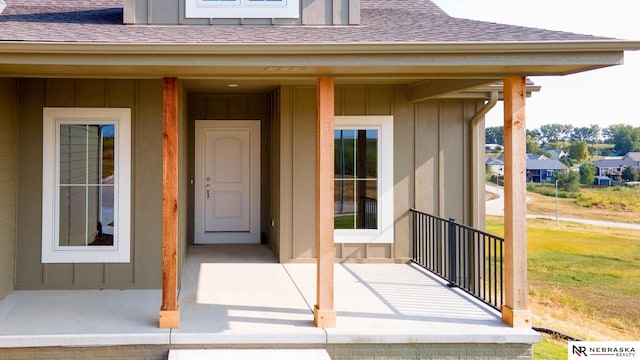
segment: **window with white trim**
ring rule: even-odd
[[[131,110],[122,108],[43,108],[43,192],[42,263],[101,263],[130,261],[130,207],[131,147]]]
[[[185,0],[185,16],[188,18],[299,18],[300,0]]]
[[[394,236],[393,225],[393,116],[336,116],[334,135],[334,243],[393,243]]]

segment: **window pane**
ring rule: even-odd
[[[58,246],[86,246],[86,188],[82,186],[61,186],[59,190],[60,201],[59,212],[59,237]]]
[[[378,130],[368,129],[370,130],[363,130],[359,131],[358,142],[358,159],[359,164],[358,169],[358,178],[365,178],[374,179],[378,177],[378,166],[377,162],[378,154]]]
[[[87,136],[86,125],[60,125],[60,137],[59,141],[60,157],[59,169],[60,177],[60,184],[86,184],[86,150]]]
[[[355,150],[354,146],[356,137],[357,135],[355,130],[334,130],[334,162],[335,178],[353,178],[355,171],[354,160]]]
[[[90,211],[94,214],[90,214],[89,229],[94,229],[89,233],[91,234],[89,246],[110,246],[114,244],[114,206],[114,188],[111,186],[102,186],[100,187],[95,187],[96,196],[95,201],[90,201]]]
[[[334,176],[334,211],[335,215],[334,224],[335,229],[377,229],[378,225],[377,205],[378,193],[377,183],[378,165],[378,130],[374,129],[351,130],[337,129],[334,133]]]
[[[377,218],[378,186],[377,180],[360,180],[358,182],[360,191],[358,213],[357,219],[358,229],[377,229]]]
[[[101,156],[101,150],[100,127],[99,125],[86,125],[87,139],[86,155],[87,159],[86,169],[88,178],[88,184],[100,184]]]
[[[101,183],[106,183],[113,184],[114,169],[115,159],[115,125],[101,125],[101,132],[100,136],[102,140],[102,162]]]
[[[334,229],[355,229],[355,217],[356,205],[354,199],[354,181],[350,180],[336,180],[334,183]]]
[[[111,124],[61,124],[60,129],[60,161],[59,166],[60,172],[59,235],[58,246],[89,246],[93,245],[112,246],[114,242],[114,204],[115,126]]]

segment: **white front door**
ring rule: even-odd
[[[195,243],[260,243],[260,237],[260,122],[256,120],[228,121],[217,121],[203,120],[196,122],[195,140],[196,144],[195,159],[195,217],[194,221]]]

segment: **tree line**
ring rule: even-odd
[[[614,145],[614,151],[619,154],[625,154],[631,151],[640,151],[640,127],[636,127],[626,124],[617,124],[602,128],[596,124],[585,127],[575,127],[569,124],[548,124],[532,130],[527,130],[527,149],[532,148],[532,150],[547,145],[562,143],[609,144]],[[486,143],[503,145],[503,126],[489,127],[485,129]]]

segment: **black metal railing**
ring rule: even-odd
[[[362,211],[363,217],[363,221],[362,228],[367,229],[377,229],[377,199],[364,196],[361,196]]]
[[[413,262],[448,281],[450,287],[458,287],[493,308],[500,311],[502,306],[504,297],[503,256],[503,249],[504,239],[500,237],[457,223],[452,219],[446,219],[427,214],[411,208],[413,230],[412,235],[412,258]]]

